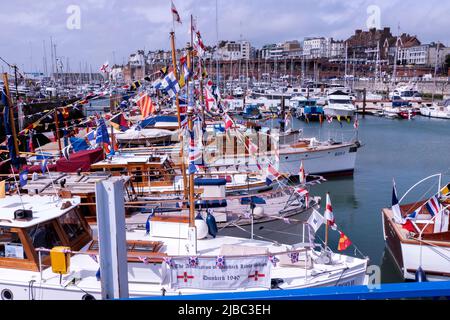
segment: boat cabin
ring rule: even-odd
[[[35,249],[42,248],[52,248],[58,246],[70,247],[74,251],[79,250],[92,240],[89,226],[78,210],[81,198],[58,199],[48,196],[13,195],[2,199],[0,203],[0,268],[6,268],[33,271],[40,271],[39,253]],[[49,253],[41,252],[41,264],[48,267],[51,263]]]

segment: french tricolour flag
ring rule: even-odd
[[[429,200],[426,204],[426,207],[428,211],[431,215],[432,217],[436,216],[439,213],[440,209],[440,205],[437,196],[435,196]]]
[[[391,207],[394,217],[394,221],[399,224],[404,224],[405,221],[404,220],[402,216],[398,200],[396,187],[395,180],[393,180],[393,184],[392,201],[392,207]]]

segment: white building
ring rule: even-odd
[[[316,38],[306,38],[303,43],[303,53],[305,57],[305,58],[309,59],[324,58],[329,58],[330,39],[323,37],[318,37]]]
[[[345,45],[344,41],[338,41],[331,39],[330,42],[329,49],[329,53],[328,57],[336,59],[337,58],[345,58]]]
[[[143,67],[145,64],[146,58],[145,54],[143,50],[138,50],[138,52],[136,53],[131,54],[129,58],[129,62],[130,66],[135,67]]]

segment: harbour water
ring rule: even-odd
[[[354,178],[334,178],[323,184],[311,187],[311,195],[322,197],[321,213],[323,214],[326,192],[330,192],[336,222],[341,230],[345,233],[364,255],[370,257],[370,264],[381,266],[382,282],[402,282],[402,278],[385,246],[381,218],[381,209],[391,205],[392,185],[393,177],[396,182],[399,198],[418,181],[433,174],[443,173],[442,183],[450,182],[450,150],[444,141],[449,132],[450,121],[417,117],[412,120],[395,120],[370,116],[363,118],[359,117],[358,137],[364,146],[358,152]],[[353,123],[343,123],[342,128],[336,120],[332,123],[305,123],[294,119],[293,128],[302,129],[306,137],[316,136],[322,139],[339,136],[341,131],[347,137],[353,134]],[[264,236],[283,243],[297,243],[300,239],[295,234],[302,233],[298,226],[284,224],[281,220],[276,228],[277,232],[255,226],[255,234]],[[403,203],[412,202],[437,192],[437,180],[435,179],[407,197]],[[336,251],[340,233],[329,230],[329,246]],[[249,236],[241,231],[235,230],[226,232],[243,236]],[[323,240],[324,234],[323,228],[318,234]],[[350,247],[347,253],[353,254],[354,247]]]

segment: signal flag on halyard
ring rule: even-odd
[[[19,175],[20,186],[21,188],[25,186],[27,184],[28,180],[28,170],[23,170],[25,171],[22,171]]]
[[[282,176],[281,175],[270,163],[267,169],[267,173],[266,182],[267,185],[271,185],[274,180],[275,180]]]
[[[172,0],[171,2],[171,10],[173,17],[173,21],[178,23],[182,24],[182,22],[179,14]]]
[[[392,207],[391,208],[393,212],[394,217],[394,221],[399,224],[404,224],[404,220],[402,216],[401,212],[397,195],[397,193],[395,181],[393,181],[392,203]]]
[[[106,62],[101,66],[100,71],[103,73],[107,73],[109,72],[108,67],[109,69],[109,62]]]
[[[347,249],[352,243],[350,240],[343,232],[339,231],[340,235],[339,243],[338,245],[338,249],[339,251],[343,251]]]
[[[197,169],[196,162],[200,159],[202,155],[198,148],[195,145],[195,138],[194,131],[189,131],[190,136],[189,153],[189,162],[188,173],[190,174],[194,174],[198,171]]]
[[[225,129],[226,131],[233,127],[234,125],[234,123],[231,117],[227,114],[225,114]]]
[[[173,72],[171,72],[163,79],[162,84],[162,89],[173,99],[180,90],[180,86]]]
[[[123,132],[129,129],[128,123],[122,113],[119,114],[114,117],[115,118],[110,119],[110,122],[111,126],[117,130],[119,130]]]
[[[196,32],[194,39],[194,49],[197,53],[197,55],[199,58],[203,58],[204,57],[206,48],[202,40],[200,32]]]
[[[98,126],[96,136],[96,143],[99,144],[103,145],[103,146],[109,153],[108,149],[108,146],[111,145],[111,144],[108,132],[107,127],[103,118],[100,118],[98,124]]]
[[[435,196],[429,200],[426,204],[426,207],[431,216],[434,217],[440,212],[440,205],[437,196]]]
[[[304,197],[305,199],[305,207],[308,208],[309,208],[309,191],[306,189],[302,188],[298,188],[296,191],[299,195]]]
[[[336,230],[337,228],[335,221],[335,218],[333,212],[331,201],[329,193],[327,193],[326,197],[326,201],[325,218],[326,218],[329,225],[333,230]]]
[[[324,223],[325,223],[325,219],[317,210],[313,210],[313,213],[312,213],[307,221],[308,225],[312,226],[311,227],[314,231],[315,234]]]
[[[450,195],[450,182],[448,185],[441,189],[440,193],[442,196],[446,196]]]
[[[146,119],[149,116],[155,113],[155,107],[152,100],[148,94],[143,94],[137,101],[136,103],[140,110],[141,111],[142,119]]]

